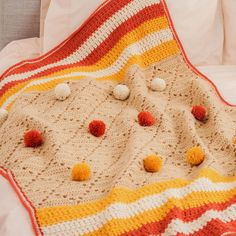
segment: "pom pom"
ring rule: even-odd
[[[106,128],[106,126],[104,122],[99,120],[96,120],[92,121],[89,125],[89,129],[90,133],[96,137],[102,137],[100,136],[104,135]]]
[[[159,157],[155,155],[151,155],[147,157],[143,160],[143,163],[144,167],[147,172],[153,172],[151,173],[159,172],[161,170],[162,164],[162,159]]]
[[[27,132],[24,135],[24,143],[26,147],[37,147],[41,145],[42,145],[43,141],[42,135],[40,131],[36,130],[31,130]]]
[[[138,116],[138,120],[140,125],[143,126],[150,126],[154,125],[156,121],[152,114],[148,112],[140,112]]]
[[[4,109],[0,109],[0,127],[7,119],[8,115],[8,111]]]
[[[235,137],[233,142],[236,146],[236,139]]]
[[[62,83],[58,84],[55,88],[55,95],[57,99],[63,101],[69,97],[71,93],[71,91],[69,85],[68,85],[65,83]]]
[[[199,165],[203,162],[205,158],[203,150],[199,147],[194,147],[192,148],[187,151],[186,158],[188,163],[195,166]]]
[[[192,109],[192,113],[195,118],[200,121],[203,122],[207,119],[207,110],[204,106],[196,105],[198,106],[193,106]]]
[[[90,179],[91,175],[91,170],[89,166],[85,163],[78,163],[80,164],[76,164],[72,169],[71,175],[72,179],[72,180],[77,181],[85,181]]]
[[[164,80],[160,78],[156,78],[152,80],[151,85],[151,89],[154,91],[164,91],[166,88],[166,84],[165,80]]]
[[[120,85],[122,84],[118,85],[114,88],[113,93],[114,97],[119,100],[125,100],[129,97],[130,93],[130,92],[129,88],[125,85]]]

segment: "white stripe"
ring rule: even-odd
[[[167,42],[173,39],[173,36],[170,30],[171,29],[165,29],[151,34],[145,37],[139,41],[134,43],[126,48],[124,50],[116,61],[109,67],[102,70],[100,70],[93,72],[77,72],[69,73],[65,75],[61,76],[57,76],[39,80],[39,79],[31,82],[26,86],[22,89],[8,98],[4,104],[2,106],[3,109],[6,109],[9,104],[17,98],[17,96],[23,92],[28,88],[34,85],[37,85],[57,79],[62,79],[74,77],[81,76],[92,78],[99,78],[113,75],[120,71],[122,68],[132,56],[137,55],[142,55],[144,52],[149,50],[165,42]]]
[[[208,192],[213,192],[228,191],[236,187],[236,181],[231,183],[212,183],[209,179],[205,178],[200,178],[189,185],[179,189],[175,188],[169,189],[159,194],[155,194],[150,196],[145,197],[134,202],[128,204],[120,203],[115,203],[110,205],[105,209],[98,213],[84,218],[58,224],[42,228],[45,234],[55,234],[61,230],[62,228],[66,230],[66,235],[70,236],[70,230],[76,230],[76,234],[85,234],[93,231],[103,226],[104,224],[113,219],[125,219],[136,215],[146,211],[158,208],[165,204],[170,198],[181,199],[193,192],[197,192],[201,191]]]
[[[126,21],[126,20],[130,18],[146,7],[156,4],[160,4],[160,0],[134,0],[126,6],[115,14],[110,18],[99,28],[92,34],[90,38],[88,38],[86,42],[71,55],[64,59],[60,61],[55,63],[49,64],[38,69],[23,73],[9,76],[4,79],[0,84],[0,88],[4,86],[8,82],[21,80],[37,74],[50,68],[56,67],[56,66],[72,64],[80,61],[84,59],[110,35],[114,30],[116,28]]]
[[[178,219],[172,220],[168,227],[162,235],[164,236],[175,235],[179,233],[188,234],[196,233],[200,230],[205,226],[212,220],[217,219],[225,223],[227,223],[233,220],[236,220],[236,204],[234,204],[222,211],[212,210],[205,212],[202,216],[195,220],[190,222],[183,222],[182,220]]]

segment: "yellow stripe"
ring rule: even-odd
[[[158,208],[146,211],[131,217],[123,219],[114,219],[109,221],[105,224],[99,229],[88,235],[106,235],[106,231],[110,228],[115,229],[114,231],[117,235],[121,234],[125,230],[129,231],[132,230],[137,229],[143,224],[147,224],[152,222],[153,220],[158,221],[163,220],[169,212],[169,211],[175,207],[177,207],[182,210],[187,210],[191,208],[201,207],[207,204],[216,203],[224,203],[230,200],[236,193],[236,188],[230,191],[214,192],[194,192],[181,199],[171,198],[163,205]],[[60,223],[75,220],[80,218],[77,217],[75,211],[73,217],[65,211],[63,217],[60,221],[55,221],[55,220],[61,212],[59,210],[49,213],[51,214],[38,215],[39,221],[42,227],[46,227],[52,225]]]
[[[167,17],[159,17],[161,18],[154,19],[144,23],[134,30],[125,35],[103,58],[94,65],[88,66],[82,66],[71,68],[64,69],[46,76],[37,77],[37,78],[29,80],[26,82],[24,82],[13,87],[5,94],[2,97],[0,101],[0,105],[1,105],[5,102],[7,98],[18,91],[24,87],[30,82],[35,81],[41,79],[45,79],[51,77],[59,76],[67,74],[73,72],[92,72],[103,69],[108,67],[116,61],[120,55],[121,52],[127,47],[131,44],[135,42],[140,40],[149,34],[160,30],[165,29],[168,27],[168,22],[166,18]]]
[[[226,182],[227,183],[236,181],[236,175],[234,176],[223,176],[218,173],[217,172],[217,171],[210,168],[205,168],[201,170],[199,174],[198,178],[200,178],[204,177],[209,179],[213,182],[217,183],[224,182],[222,183]]]
[[[162,182],[154,184],[149,185],[135,190],[131,190],[126,188],[114,188],[108,196],[103,199],[83,204],[76,205],[72,206],[66,206],[47,208],[37,209],[37,214],[41,224],[45,226],[55,224],[61,222],[79,218],[87,217],[97,213],[105,209],[109,205],[116,202],[131,203],[149,195],[158,194],[168,189],[173,188],[182,188],[190,184],[192,182],[179,179],[174,179],[176,180]],[[223,182],[224,183],[235,181],[236,177],[223,177],[218,174],[213,170],[209,169],[204,169],[201,173],[198,178],[205,177],[209,179],[214,182],[219,183]],[[53,219],[49,219],[50,214],[54,216]],[[216,199],[212,198],[212,202]],[[71,219],[71,214],[73,216]]]
[[[140,56],[141,55],[136,55],[132,57],[128,60],[128,63],[124,66],[122,70],[116,74],[111,76],[103,77],[102,77],[98,79],[104,80],[108,80],[113,78],[114,80],[121,81],[124,79],[125,74],[131,66],[132,65],[138,65],[143,69],[147,68],[151,65],[167,58],[175,55],[179,52],[179,48],[174,40],[170,40],[172,41],[165,42],[158,46],[151,49]]]
[[[210,203],[224,203],[230,200],[236,193],[236,187],[235,189],[227,192],[219,192],[213,193],[215,192],[207,193],[205,192],[193,193],[181,199],[181,200],[173,198],[169,199],[168,202],[159,208],[156,208],[153,210],[146,211],[142,213],[129,218],[123,219],[114,219],[105,224],[99,229],[90,233],[83,235],[86,236],[95,236],[106,235],[109,230],[112,229],[113,235],[120,235],[120,234],[138,229],[143,225],[152,223],[153,221],[157,222],[163,220],[171,210],[175,207],[177,207],[182,210],[186,210],[191,208],[200,207]]]
[[[145,68],[154,63],[162,60],[166,58],[177,54],[179,50],[175,41],[171,40],[162,44],[146,52],[142,55],[135,56],[131,57],[123,68],[117,73],[110,76],[98,78],[102,80],[106,79],[107,80],[111,79],[120,81],[124,78],[125,74],[130,67],[131,66],[135,64],[140,65],[141,68]],[[81,76],[77,77],[71,77],[60,79],[53,79],[48,82],[41,83],[43,84],[41,85],[37,85],[31,86],[25,91],[47,91],[52,88],[57,84],[67,80],[75,80],[79,78],[79,79],[83,78]],[[22,89],[27,85],[27,81],[26,83],[16,85],[16,86],[12,88],[1,97],[0,102],[0,106],[5,103],[5,102],[9,97],[13,95],[21,89]],[[10,104],[7,108],[9,111]],[[167,48],[172,49],[170,50],[166,50]],[[77,72],[72,70],[71,70],[71,72]],[[161,51],[164,53],[159,53]],[[34,80],[38,80],[40,79],[36,79]],[[58,82],[53,82],[56,81]]]
[[[129,32],[120,39],[107,54],[106,54],[95,64],[90,65],[86,66],[80,66],[66,69],[56,72],[51,75],[56,76],[58,76],[69,73],[77,71],[90,72],[92,72],[110,67],[119,57],[122,52],[130,45],[134,43],[139,41],[145,37],[155,32],[162,30],[168,29],[168,21],[166,17],[159,17],[146,22],[145,22],[133,30]],[[42,78],[46,78],[49,76],[39,77],[40,79]]]
[[[87,71],[89,72],[107,68],[111,66],[115,61],[117,61],[121,53],[129,46],[141,40],[145,37],[161,30],[169,29],[168,28],[168,22],[166,18],[167,17],[159,17],[161,18],[154,19],[146,22],[141,25],[132,31],[131,31],[121,38],[107,54],[105,54],[97,64],[97,67],[91,66],[87,66],[81,67],[81,71]]]

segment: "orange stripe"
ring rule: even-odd
[[[42,224],[46,225],[50,222],[50,224],[55,224],[62,221],[66,220],[70,220],[87,217],[95,214],[104,210],[105,208],[113,203],[117,202],[129,204],[134,202],[142,198],[147,197],[154,194],[159,194],[166,190],[171,188],[175,188],[179,189],[185,187],[191,183],[190,181],[186,181],[179,179],[168,181],[152,184],[135,190],[131,190],[126,188],[117,188],[113,189],[109,195],[102,199],[88,203],[70,206],[64,206],[48,208],[40,208],[37,212]],[[214,171],[210,169],[204,169],[196,179],[204,177],[209,179],[213,182],[218,183],[235,181],[236,177],[232,178],[226,178],[219,175]],[[206,193],[206,197],[208,196],[210,202],[216,199],[214,193]],[[54,221],[48,219],[47,215],[54,215]],[[190,201],[191,207],[198,206],[193,204],[198,204],[197,202],[193,202]],[[196,193],[195,197],[204,193]],[[224,196],[228,199],[230,197]],[[182,204],[185,204],[184,200]],[[211,196],[208,194],[213,194]],[[219,197],[221,197],[222,193]],[[206,198],[205,201],[208,199]],[[232,197],[232,195],[229,196]]]
[[[134,56],[128,60],[127,64],[117,73],[112,75],[100,78],[98,79],[107,80],[116,80],[120,81],[124,79],[125,74],[130,66],[134,64],[138,64],[139,65],[143,68],[145,68],[157,61],[159,61],[171,56],[172,56],[178,53],[179,49],[178,49],[176,44],[174,40],[167,42],[160,45],[146,52],[142,55],[136,56]],[[53,78],[48,82],[45,82],[41,83],[43,84],[30,86],[30,88],[27,88],[27,91],[39,90],[40,91],[42,87],[44,91],[48,90],[52,88],[57,84],[61,82],[66,80],[66,79],[67,78],[59,79],[53,79]],[[21,83],[12,88],[3,95],[0,100],[0,106],[5,103],[5,102],[8,98],[16,93],[21,89],[25,89],[23,88],[29,83],[27,82],[23,83]],[[81,79],[86,77],[79,76],[73,77],[69,76],[67,80],[76,80],[76,77],[77,78]],[[165,53],[160,54],[159,51],[161,50],[165,52]],[[12,104],[11,104],[6,108],[9,110]],[[40,79],[35,79],[29,82],[35,81],[37,81]],[[150,60],[146,60],[146,62],[144,61],[146,58],[150,58]],[[164,49],[170,48],[170,51]]]
[[[156,221],[153,218],[153,222],[148,224],[143,225],[139,228],[135,230],[129,231],[128,233],[122,234],[122,236],[137,235],[146,235],[147,231],[150,234],[160,234],[164,232],[164,231],[168,226],[171,222],[172,220],[179,219],[184,222],[190,222],[198,219],[201,215],[210,210],[212,210],[223,211],[234,203],[236,202],[236,196],[232,197],[229,201],[217,203],[211,203],[196,207],[182,210],[176,206],[173,207],[161,221]]]
[[[73,52],[78,48],[78,46],[82,45],[88,37],[94,33],[97,29],[113,15],[122,8],[130,3],[133,0],[122,0],[116,1],[115,5],[113,1],[105,0],[105,2],[99,6],[93,14],[85,21],[81,27],[80,27],[73,33],[63,42],[53,49],[44,55],[34,59],[24,61],[16,64],[9,69],[1,75],[0,81],[5,77],[10,75],[15,74],[38,68],[46,64],[55,62],[60,60],[71,54]],[[36,64],[36,68],[32,67]],[[60,53],[61,50],[64,53]],[[25,68],[24,66],[30,66]]]
[[[125,48],[132,43],[136,41],[140,40],[149,34],[164,29],[168,28],[168,23],[166,17],[159,17],[161,18],[156,18],[149,21],[145,22],[138,27],[131,31],[118,41],[117,41],[116,45],[111,44],[112,48],[107,54],[104,54],[96,64],[86,65],[78,65],[81,63],[76,63],[72,65],[67,65],[49,69],[48,72],[46,71],[37,74],[21,80],[16,81],[12,81],[4,85],[0,90],[0,97],[7,91],[18,85],[18,84],[32,81],[35,79],[42,79],[54,76],[56,76],[72,72],[73,71],[82,71],[87,72],[94,71],[108,67],[112,63],[117,60],[120,55]],[[91,54],[95,57],[94,53]],[[59,67],[61,69],[58,71]]]

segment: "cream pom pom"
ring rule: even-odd
[[[0,109],[0,126],[5,122],[8,116],[8,111],[4,109]]]
[[[57,99],[62,101],[66,99],[70,96],[71,92],[69,85],[68,85],[65,83],[61,83],[56,86],[54,92],[55,90],[55,95]]]
[[[156,78],[152,80],[151,85],[151,89],[154,91],[162,91],[166,89],[166,84],[165,80],[164,80],[160,78]]]
[[[113,93],[114,97],[119,100],[125,100],[129,97],[130,93],[130,89],[125,85],[119,84],[121,85],[118,85],[114,88]]]

